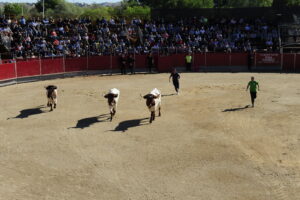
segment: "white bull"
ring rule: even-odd
[[[155,120],[155,113],[157,109],[159,112],[159,116],[161,116],[161,92],[156,88],[154,88],[151,92],[143,97],[145,100],[146,98],[146,104],[148,108],[151,113],[150,119],[150,123]]]
[[[107,97],[109,109],[111,116],[110,121],[112,121],[113,117],[116,113],[117,109],[117,105],[119,100],[120,95],[120,91],[118,89],[114,88],[112,89],[110,89],[109,92],[105,95],[104,96],[106,99]]]
[[[54,107],[55,109],[57,105],[57,86],[53,85],[48,85],[50,86],[45,87],[47,91],[46,93],[47,97],[47,106],[51,108],[50,111],[52,111]]]

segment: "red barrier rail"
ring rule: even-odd
[[[281,66],[281,54],[277,53],[257,53],[255,54],[256,66]]]
[[[92,70],[120,70],[120,56],[89,56],[91,57],[67,58],[58,58],[19,60],[15,63],[0,64],[0,80],[7,80],[16,78],[36,76],[69,72]],[[232,70],[234,66],[239,66],[247,70],[248,61],[249,61],[248,53],[198,53],[193,55],[193,62],[192,67],[193,71],[198,71],[202,69],[208,70],[210,69],[219,69],[217,67],[221,67],[226,70],[228,66],[228,71]],[[274,66],[282,67],[282,71],[287,72],[300,72],[300,54],[289,54],[267,53],[256,53],[253,65],[258,66],[262,66],[266,68],[270,68]],[[186,54],[174,54],[172,55],[164,56],[154,55],[155,64],[154,65],[158,72],[170,72],[175,67],[185,67],[185,58]],[[147,68],[147,55],[135,55],[135,69],[143,69]],[[241,68],[235,68],[238,70]]]
[[[13,79],[17,77],[16,74],[15,67],[15,63],[11,63],[7,64],[1,64],[0,67],[0,80],[6,80]]]
[[[248,64],[248,54],[246,53],[234,53],[230,54],[230,65],[233,66],[247,66]]]
[[[112,60],[111,56],[90,56],[92,57],[88,57],[88,70],[104,70],[111,69],[112,65],[111,64],[111,58]]]
[[[295,70],[295,65],[296,55],[294,54],[284,54],[282,58],[283,58],[283,62],[282,62],[283,64],[282,68],[284,72],[294,72]]]
[[[66,58],[65,61],[65,72],[72,72],[79,71],[83,71],[88,69],[87,62],[88,62],[87,57],[80,57],[78,58]]]
[[[300,72],[300,54],[296,54],[296,59],[295,66],[295,70],[296,72]]]
[[[30,61],[20,61],[16,63],[17,68],[16,73],[18,78],[22,77],[26,77],[35,76],[41,75],[41,60],[32,60]]]
[[[45,75],[46,74],[50,74],[63,73],[64,71],[64,59],[62,58],[56,58],[54,59],[42,59],[41,62],[41,74]]]

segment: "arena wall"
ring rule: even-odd
[[[10,61],[10,63],[0,64],[0,86],[18,83],[56,78],[60,78],[73,76],[99,74],[116,74],[120,73],[120,67],[119,56],[94,56],[90,57],[68,58],[51,58]],[[249,66],[249,55],[246,53],[198,53],[193,55],[192,72],[245,72],[249,71],[264,72],[300,72],[300,54],[259,53],[255,53],[254,60],[250,60],[253,65]],[[159,55],[154,56],[156,72],[170,72],[173,68],[184,69],[185,65],[185,58],[186,54],[174,54],[165,56]],[[135,55],[135,72],[147,72],[146,55]]]

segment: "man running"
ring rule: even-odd
[[[249,86],[250,88],[250,95],[251,97],[252,107],[254,107],[254,102],[257,96],[257,89],[259,92],[259,86],[258,82],[254,81],[254,77],[251,77],[251,81],[249,82],[247,86],[246,91],[248,91]]]
[[[180,75],[178,74],[176,69],[174,69],[169,78],[169,83],[171,78],[172,78],[173,83],[175,90],[178,96],[179,92],[179,83]]]

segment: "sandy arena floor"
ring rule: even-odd
[[[0,200],[162,200],[298,200],[300,196],[300,74],[254,74],[261,87],[255,108],[244,108],[251,103],[245,88],[252,74],[239,73],[233,74],[201,73],[199,74],[182,74],[182,91],[179,96],[173,95],[174,91],[172,85],[168,83],[168,74],[162,74],[126,76],[96,76],[71,78],[22,84],[0,88]],[[139,94],[145,94],[155,87],[162,91],[162,117],[157,117],[153,124],[149,125],[148,118],[150,114]],[[102,94],[112,87],[120,88],[121,93],[117,116],[112,122],[107,121],[108,107]],[[59,88],[58,108],[53,112],[49,112],[49,108],[45,107],[46,100],[44,87],[48,84],[56,84]]]

